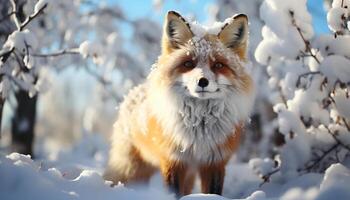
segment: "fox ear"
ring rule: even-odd
[[[245,58],[248,36],[248,20],[247,16],[243,14],[238,14],[240,15],[235,15],[232,20],[224,25],[218,35],[219,40],[227,47],[231,49],[237,53],[241,58]]]
[[[169,53],[174,49],[176,49],[185,44],[193,37],[193,34],[187,21],[178,13],[174,11],[169,11],[165,19],[163,30],[163,36],[162,41],[163,51],[165,51]]]

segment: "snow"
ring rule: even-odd
[[[17,31],[17,30],[10,34],[6,41],[4,45],[4,48],[6,48],[10,49],[14,47],[14,48],[23,53],[25,53],[27,49],[26,44],[31,50],[35,50],[36,49],[38,45],[38,41],[36,37],[30,30],[26,29],[22,31]]]
[[[311,25],[311,18],[306,8],[306,0],[283,1],[273,0],[265,0],[260,7],[260,15],[266,24],[262,29],[263,40],[258,44],[255,53],[256,60],[265,67],[268,75],[268,82],[272,93],[269,99],[277,116],[275,128],[283,135],[284,144],[276,149],[278,153],[272,158],[279,162],[279,171],[271,175],[271,183],[289,182],[293,179],[302,178],[304,173],[311,176],[313,172],[324,172],[332,163],[344,163],[344,167],[348,165],[348,145],[350,141],[348,126],[349,120],[349,79],[350,75],[349,48],[349,35],[346,29],[346,24],[349,14],[349,1],[334,0],[332,7],[328,11],[327,19],[329,27],[337,34],[329,34],[315,37]],[[280,199],[334,199],[321,195],[327,193],[323,187],[320,192],[316,184],[310,184],[308,188],[303,187],[290,189],[284,195],[280,194]],[[258,175],[262,176],[273,171],[271,158],[265,159],[251,159],[251,164]],[[345,199],[346,194],[342,194],[341,199]],[[329,193],[335,195],[335,189]],[[316,175],[314,181],[319,182]],[[327,181],[323,180],[321,184]]]
[[[256,191],[253,193],[248,197],[247,196],[247,200],[263,200],[267,199],[266,196],[265,192],[261,191],[257,190],[259,191]]]
[[[35,59],[33,57],[26,55],[25,55],[23,59],[23,61],[25,65],[28,69],[32,69],[34,67],[35,63]]]
[[[36,13],[46,5],[45,12],[50,12],[58,8],[56,7],[60,4],[68,3],[71,4],[71,2],[69,1],[64,1],[60,0],[62,1],[50,0],[41,0],[37,1],[37,2],[34,7],[34,13]]]
[[[348,57],[350,57],[350,45],[348,45],[350,42],[350,36],[348,35],[338,35],[336,38],[332,35],[321,35],[317,37],[316,37],[312,44],[316,47],[315,48],[319,49],[323,57],[336,54],[337,55],[342,55]]]
[[[349,28],[348,23],[349,19],[348,19],[350,12],[350,1],[348,0],[334,0],[332,3],[332,8],[330,8],[327,14],[327,18],[328,26],[333,32],[342,34],[343,33]]]
[[[164,189],[160,175],[156,174],[151,180],[149,185],[139,186],[126,186],[121,183],[115,186],[111,187],[111,182],[103,180],[101,176],[106,159],[108,147],[103,139],[99,135],[91,134],[87,134],[77,143],[70,148],[61,149],[58,153],[50,154],[54,152],[41,153],[39,160],[33,160],[28,156],[16,153],[12,153],[8,155],[0,153],[0,194],[2,198],[7,200],[24,199],[52,199],[56,200],[71,199],[82,199],[86,200],[99,199],[106,199],[175,200],[175,196]],[[226,173],[223,196],[211,194],[198,194],[198,182],[193,194],[181,198],[181,200],[231,200],[235,199],[256,200],[295,199],[325,199],[331,195],[339,195],[339,197],[349,196],[346,189],[350,179],[350,170],[341,164],[332,165],[327,169],[325,174],[306,174],[287,179],[280,179],[278,173],[276,178],[272,177],[275,181],[265,184],[261,187],[258,185],[263,181],[254,175],[254,171],[251,170],[247,163],[241,163],[233,159],[226,168]],[[264,163],[266,172],[275,167],[275,161],[267,159],[262,161]],[[255,164],[261,161],[256,160]]]
[[[327,19],[328,25],[331,30],[335,32],[342,31],[340,30],[344,29],[344,23],[342,18],[345,17],[347,17],[347,13],[348,13],[347,9],[339,7],[334,8],[330,9],[328,13],[327,14]]]
[[[262,177],[263,177],[268,174],[272,172],[277,169],[278,165],[277,161],[273,160],[269,158],[262,159],[258,158],[254,158],[249,161],[249,165],[254,171],[254,172]]]
[[[315,198],[317,195],[317,189],[315,189],[313,188],[306,191],[305,191],[301,188],[294,188],[290,190],[285,194],[281,197],[281,200],[310,200],[315,199]]]
[[[292,132],[297,133],[305,133],[305,128],[303,124],[302,124],[300,120],[297,116],[297,114],[287,109],[284,104],[280,103],[281,104],[276,104],[273,109],[278,115],[279,131],[283,134],[288,135]]]
[[[315,147],[321,148],[325,146],[328,146],[333,145],[334,141],[332,137],[328,132],[327,126],[321,125],[317,127],[311,127],[306,131],[312,136],[311,140],[314,140],[310,142],[315,144]]]
[[[121,184],[111,187],[111,182],[102,180],[100,169],[88,167],[89,163],[78,160],[85,157],[80,153],[76,153],[77,150],[82,151],[87,144],[84,140],[75,147],[67,151],[74,160],[64,159],[64,157],[54,161],[44,160],[33,160],[28,156],[16,153],[12,153],[8,155],[0,154],[0,194],[2,198],[7,200],[24,199],[52,199],[56,200],[67,199],[136,199],[145,200],[149,199],[156,200],[175,200],[175,195],[164,190],[159,175],[156,175],[152,180],[149,186],[137,187],[131,187]],[[307,174],[280,182],[267,183],[262,187],[257,187],[261,180],[254,178],[253,171],[250,171],[247,164],[237,163],[234,161],[229,164],[227,174],[225,181],[224,196],[209,194],[192,194],[181,198],[181,200],[220,200],[243,199],[247,200],[302,199],[326,199],[331,196],[338,199],[345,199],[350,196],[348,189],[350,182],[350,170],[341,164],[335,164],[330,166],[326,171],[325,175],[319,174]],[[92,145],[97,138],[89,136],[88,139]],[[95,145],[100,146],[98,151],[103,151],[104,147],[97,141]],[[90,154],[90,164],[97,162]],[[72,168],[82,168],[74,174]],[[244,191],[251,192],[247,194],[241,193]],[[70,166],[62,169],[63,165]],[[231,193],[235,191],[238,193]]]
[[[334,92],[334,94],[332,95],[335,102],[335,105],[339,114],[343,117],[350,119],[350,104],[349,91],[344,90],[337,88]]]
[[[349,132],[348,132],[347,128],[338,124],[330,124],[328,127],[332,134],[336,137],[341,141],[342,141],[343,144],[348,145],[350,144]],[[329,133],[328,135],[330,135]]]
[[[274,59],[277,56],[281,56],[293,59],[297,57],[301,50],[305,49],[305,44],[298,34],[296,28],[292,27],[287,27],[288,31],[286,33],[283,38],[279,38],[270,28],[271,27],[264,26],[262,30],[263,41],[259,44],[255,53],[255,57],[258,62],[266,65],[270,59]],[[288,48],[284,47],[288,46]]]
[[[312,19],[307,9],[305,0],[229,1],[221,0],[222,4],[214,2],[209,9],[212,21],[218,17],[228,16],[237,11],[252,15],[259,25],[255,26],[250,15],[250,35],[251,51],[249,56],[254,55],[253,65],[263,77],[261,82],[268,81],[268,89],[258,84],[259,91],[273,107],[273,114],[269,106],[265,108],[271,117],[262,124],[262,137],[270,139],[275,131],[282,134],[284,144],[276,148],[269,139],[254,145],[266,152],[267,158],[255,158],[243,163],[236,156],[227,164],[223,196],[208,194],[199,194],[200,183],[198,179],[193,194],[181,198],[181,200],[230,200],[234,199],[263,200],[281,199],[286,200],[302,199],[306,200],[341,199],[350,199],[350,162],[349,155],[350,137],[348,127],[350,116],[349,84],[350,80],[350,39],[349,32],[350,0],[333,0],[327,14],[327,22],[332,34],[315,35],[312,26]],[[40,15],[40,20],[35,19],[22,31],[10,31],[1,50],[15,49],[26,68],[19,67],[13,55],[6,61],[0,61],[1,71],[4,75],[0,84],[1,97],[8,98],[18,88],[27,90],[30,97],[49,88],[49,77],[43,70],[60,70],[60,66],[71,66],[100,65],[96,72],[102,71],[102,77],[112,80],[112,69],[118,68],[118,84],[112,84],[113,91],[118,90],[118,98],[134,82],[139,82],[148,70],[148,63],[153,62],[158,54],[161,28],[159,24],[146,18],[140,19],[131,19],[116,8],[113,13],[105,12],[106,5],[78,7],[81,1],[61,0],[27,1],[23,8],[25,16],[38,12],[47,3],[44,15]],[[164,188],[160,174],[155,174],[148,185],[134,186],[120,184],[113,186],[101,176],[105,168],[108,145],[101,135],[83,132],[95,130],[86,111],[82,138],[72,146],[66,147],[54,142],[57,150],[47,141],[35,146],[37,152],[35,160],[21,154],[0,152],[0,199],[143,199],[176,200],[175,196]],[[221,22],[213,22],[213,26],[204,26],[194,21],[188,20],[195,35],[194,39],[202,53],[207,53],[207,44],[198,42],[206,33],[217,34],[226,23],[232,23],[232,16]],[[32,55],[48,52],[59,47],[66,48],[78,48],[83,59],[90,59],[94,62],[81,62],[81,58],[58,57],[54,58],[39,58]],[[131,27],[134,34],[130,43],[126,43],[120,24],[123,19]],[[96,96],[101,97],[104,103],[110,96],[100,92]],[[154,0],[155,6],[160,7],[166,2],[162,0]],[[22,121],[20,129],[26,129],[29,121]],[[320,162],[310,170],[306,168],[321,158]],[[270,176],[268,182],[262,184],[265,177]],[[326,155],[323,154],[332,147],[336,147]],[[317,72],[301,77],[300,75],[310,72]],[[310,49],[306,49],[306,42],[310,42]],[[228,5],[235,7],[233,11]]]
[[[332,3],[332,7],[334,8],[343,6],[343,7],[347,6],[348,8],[350,5],[350,0],[333,0]]]
[[[86,200],[93,199],[143,199],[162,200],[167,199],[171,200],[175,199],[173,194],[169,194],[163,190],[154,188],[140,188],[134,189],[128,188],[121,184],[111,187],[111,183],[103,179],[99,170],[88,167],[89,163],[83,160],[84,156],[83,152],[89,141],[100,147],[99,151],[103,149],[103,145],[98,142],[98,138],[94,137],[87,137],[89,140],[84,140],[73,149],[61,159],[62,163],[46,161],[34,161],[28,156],[16,153],[12,153],[8,155],[0,154],[0,196],[4,199],[8,200],[23,199],[52,199],[56,200],[65,199],[82,199]],[[74,157],[76,164],[68,164],[69,163],[69,157]],[[92,156],[90,155],[90,164],[97,161]],[[83,164],[85,169],[80,169]],[[75,170],[73,168],[82,170]],[[57,166],[52,166],[54,164]]]
[[[218,195],[212,194],[190,194],[192,195],[188,195],[184,197],[180,198],[180,200],[229,200],[229,199],[222,197]]]
[[[344,57],[345,56],[335,55],[330,55],[323,60],[319,67],[321,72],[327,77],[329,82],[331,86],[332,85],[338,80],[342,82],[346,83],[350,81],[350,67],[349,69],[350,64],[350,60]]]
[[[288,110],[289,110],[302,117],[306,121],[312,119],[316,122],[327,125],[330,121],[328,112],[325,111],[322,106],[322,99],[326,97],[326,93],[318,88],[320,87],[323,80],[320,76],[316,76],[310,86],[306,89],[296,89],[293,98],[287,101]]]
[[[50,0],[39,0],[35,5],[34,10],[35,14],[37,12],[50,2]]]
[[[79,52],[83,57],[84,58],[90,57],[92,58],[94,63],[98,64],[102,64],[103,61],[102,56],[102,46],[100,43],[96,42],[85,41],[81,43],[79,47]]]
[[[350,170],[343,165],[338,163],[339,164],[334,164],[332,165],[326,170],[323,181],[320,186],[321,191],[317,199],[321,200],[332,199],[349,199],[350,193],[349,187],[350,183]]]
[[[273,60],[277,57],[284,57],[294,59],[299,55],[299,53],[305,49],[305,44],[296,28],[294,24],[299,27],[305,39],[308,40],[314,35],[311,23],[311,17],[306,8],[306,0],[294,1],[267,0],[262,3],[260,10],[261,19],[266,23],[262,30],[263,41],[259,43],[255,52],[255,57],[258,62],[265,65],[269,63],[267,62]]]
[[[214,21],[210,26],[206,26],[197,22],[198,21],[190,21],[190,24],[191,30],[196,37],[201,38],[207,34],[209,34],[218,35],[220,31],[221,31],[223,26],[225,26],[225,24],[231,24],[233,21],[234,16],[226,19],[222,22]]]
[[[229,199],[218,195],[212,194],[192,194],[181,198],[180,200],[231,200]],[[246,198],[246,200],[267,200],[266,195],[263,191],[258,191],[260,190],[256,191]]]
[[[305,34],[305,38],[308,39],[313,36],[313,30],[311,24],[311,16],[307,10],[305,4],[306,6],[306,0],[292,1],[268,0],[267,0],[262,3],[260,10],[261,19],[265,21],[266,25],[271,28],[272,31],[276,34],[278,38],[285,38],[289,34],[290,30],[289,28],[292,23],[291,16],[290,12],[293,12],[293,16],[297,24]]]

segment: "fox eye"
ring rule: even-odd
[[[215,62],[217,63],[214,63],[213,67],[218,69],[223,67],[224,65],[224,64],[220,62]]]
[[[183,65],[185,68],[190,68],[191,69],[195,67],[195,63],[193,61],[189,60],[188,60],[184,62]]]

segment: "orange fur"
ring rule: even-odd
[[[224,168],[230,157],[226,157],[222,162],[216,163],[209,163],[196,166],[189,166],[180,160],[173,160],[169,159],[172,151],[178,147],[171,142],[170,138],[166,137],[160,125],[159,125],[154,117],[150,117],[148,124],[148,131],[146,134],[140,132],[133,134],[133,141],[136,149],[138,149],[141,153],[141,157],[136,150],[131,156],[136,157],[135,161],[138,162],[135,166],[145,167],[146,161],[159,160],[159,164],[161,172],[164,178],[164,182],[168,185],[173,186],[175,192],[184,195],[188,194],[192,191],[195,175],[192,171],[196,171],[199,169],[203,193],[213,193],[221,194],[222,189],[218,190],[210,190],[210,181],[213,180],[213,177],[219,175],[221,184],[223,184],[224,172]],[[241,126],[237,126],[235,134],[229,137],[225,142],[220,145],[220,149],[231,152],[230,155],[238,148],[240,140]],[[138,174],[136,174],[128,178],[134,181],[144,181],[148,176],[148,178],[152,175],[150,170],[146,170],[151,167],[146,167]],[[172,180],[176,177],[179,179],[177,184]],[[217,174],[216,171],[220,171]]]
[[[194,50],[186,44],[193,36],[188,24],[179,14],[170,11],[165,20],[174,20],[173,25],[177,27],[177,32],[163,35],[162,46],[162,53],[159,58],[157,71],[148,80],[147,88],[137,88],[128,95],[130,99],[124,101],[120,107],[120,111],[116,126],[107,168],[104,177],[116,184],[120,181],[126,183],[144,182],[148,181],[155,171],[159,169],[163,177],[165,184],[179,196],[191,193],[197,172],[201,180],[201,188],[203,193],[212,193],[221,194],[225,175],[225,166],[233,153],[238,149],[243,124],[241,121],[229,124],[225,130],[226,136],[221,140],[216,140],[214,144],[207,141],[211,158],[204,161],[192,154],[204,153],[192,148],[193,143],[188,147],[190,153],[183,154],[183,145],[173,138],[179,135],[174,129],[165,128],[161,118],[153,112],[158,105],[150,103],[159,93],[165,95],[169,93],[161,93],[172,87],[176,79],[183,74],[190,73],[192,69],[184,67],[184,62],[191,60],[196,64],[200,61],[193,58]],[[232,57],[225,58],[225,53],[212,52],[214,56],[202,58],[201,62],[205,61],[216,78],[223,75],[230,84],[240,90],[250,94],[252,89],[252,81],[249,75],[243,71],[239,71],[237,66],[230,66],[238,63],[232,61]],[[237,55],[240,60],[245,60],[246,42],[238,43],[232,43],[232,37],[229,31],[236,30],[238,25],[229,24],[226,28],[222,30],[222,34],[216,35],[207,34],[203,37],[211,45],[223,44],[228,45],[225,51]],[[239,16],[236,23],[244,23],[246,18]],[[212,69],[216,62],[222,63],[223,67]],[[164,29],[166,33],[169,24],[165,23]],[[172,34],[177,34],[175,38],[169,38]],[[144,106],[143,110],[138,106]],[[237,45],[232,48],[232,44]]]

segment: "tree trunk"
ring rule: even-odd
[[[0,98],[0,138],[1,140],[2,130],[2,118],[3,108],[5,101],[1,96]],[[1,78],[0,81],[1,83]]]
[[[33,150],[34,132],[36,117],[36,110],[37,100],[38,96],[36,95],[31,98],[28,95],[28,91],[20,90],[15,93],[15,95],[17,102],[17,107],[15,111],[14,115],[12,119],[12,150],[24,154],[30,154],[33,158]]]
[[[14,115],[12,119],[11,129],[12,139],[12,150],[16,152],[24,154],[28,154],[34,157],[33,153],[34,131],[36,119],[36,109],[38,96],[36,95],[33,97],[29,97],[28,91],[23,90],[19,89],[19,90],[15,92],[15,97],[17,102],[17,106]],[[26,19],[26,15],[24,13],[23,9],[26,1],[18,0],[16,2],[18,7],[18,11],[17,16],[22,23]],[[29,72],[29,70],[25,69],[24,72]]]

